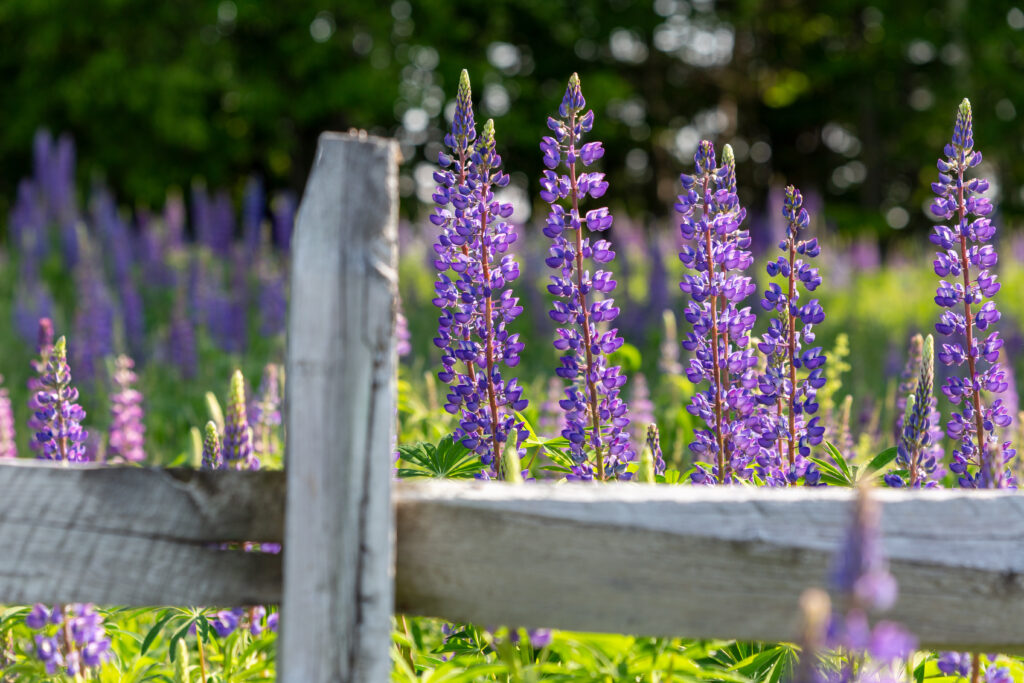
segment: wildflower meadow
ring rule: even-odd
[[[820,683],[1024,680],[1024,659],[1015,654],[922,649],[913,626],[886,618],[904,588],[890,573],[882,543],[879,489],[1015,489],[1022,470],[1016,450],[1024,420],[1014,379],[1024,345],[1023,236],[1006,228],[973,133],[989,123],[964,99],[949,111],[944,144],[919,151],[919,165],[931,184],[930,237],[883,252],[871,237],[850,238],[827,224],[818,192],[778,178],[763,204],[741,182],[745,160],[727,136],[699,140],[671,180],[675,197],[666,220],[644,223],[604,204],[610,181],[604,145],[607,119],[588,105],[589,83],[570,71],[534,125],[536,158],[516,167],[502,157],[504,130],[483,116],[471,76],[465,69],[452,91],[449,124],[430,167],[431,202],[399,229],[398,404],[393,479],[472,479],[486,486],[612,487],[820,488],[851,488],[848,529],[818,585],[808,585],[792,618],[802,626],[794,642],[704,640],[462,623],[395,613],[390,645],[393,681],[691,681]],[[86,186],[77,181],[75,140],[40,129],[6,221],[0,269],[0,458],[35,458],[73,468],[86,464],[252,470],[284,468],[289,384],[285,366],[292,237],[301,197],[291,191],[269,192],[255,175],[222,189],[201,183],[170,191],[158,210],[121,203],[99,176]],[[69,603],[8,605],[0,609],[0,681],[219,682],[276,680],[279,605],[138,607]],[[512,173],[528,176],[540,192],[525,200],[513,192]],[[277,556],[281,544],[247,542],[231,549]],[[517,202],[544,207],[529,220],[517,220]]]

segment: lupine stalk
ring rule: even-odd
[[[67,361],[66,339],[62,336],[55,344],[40,378],[40,391],[36,394],[40,408],[35,415],[43,425],[34,437],[40,446],[38,453],[40,458],[65,462],[82,462],[87,460],[84,445],[88,433],[80,426],[86,412],[77,404],[78,390],[71,385],[72,377]]]
[[[244,378],[240,370],[235,370],[231,378],[223,445],[224,457],[227,465],[239,469],[259,469],[260,461],[254,452],[252,430],[249,421],[245,393],[245,383]]]
[[[503,381],[500,366],[515,367],[524,344],[506,328],[523,309],[506,286],[519,276],[519,265],[507,251],[517,235],[505,219],[512,215],[512,206],[494,200],[494,189],[508,185],[509,177],[500,170],[501,159],[496,151],[493,121],[488,121],[475,145],[471,144],[476,136],[468,76],[462,72],[452,133],[445,138],[451,153],[440,155],[441,170],[433,176],[439,184],[434,196],[439,207],[430,220],[443,229],[434,248],[438,273],[434,302],[442,311],[436,345],[442,349],[443,368],[438,377],[453,387],[444,406],[448,412],[461,414],[455,436],[480,455],[491,476],[500,476],[504,443],[514,436],[517,449],[526,433],[514,412],[527,406],[516,380]]]
[[[628,407],[618,394],[626,379],[618,366],[608,366],[607,356],[623,344],[616,331],[601,324],[613,322],[619,312],[610,296],[616,285],[611,272],[601,268],[616,256],[608,240],[584,238],[584,224],[588,233],[603,232],[611,226],[614,219],[605,207],[589,210],[582,216],[580,204],[587,196],[598,200],[609,187],[602,172],[579,173],[578,163],[587,168],[605,154],[601,142],[582,143],[582,136],[593,128],[593,110],[584,112],[585,102],[577,74],[572,74],[559,110],[560,119],[548,118],[548,125],[555,137],[544,137],[541,144],[546,170],[541,181],[541,197],[552,206],[543,233],[553,241],[546,264],[557,271],[548,289],[556,298],[550,317],[560,326],[554,346],[563,353],[557,375],[570,383],[560,404],[566,415],[567,426],[562,433],[568,440],[576,478],[601,480],[626,477],[626,463],[635,457],[628,438]],[[594,260],[596,269],[592,274],[585,261]],[[568,199],[569,207],[559,203]],[[564,173],[555,172],[560,166]]]
[[[36,434],[46,426],[44,421],[37,414],[45,407],[40,402],[38,396],[43,387],[41,377],[45,373],[48,362],[53,349],[54,337],[54,331],[52,321],[48,318],[40,318],[37,322],[37,357],[29,363],[35,374],[26,382],[29,394],[28,402],[29,414],[27,425],[31,434]],[[40,457],[42,453],[42,443],[32,437],[29,444],[31,449]]]
[[[676,209],[681,216],[680,229],[684,244],[678,257],[689,270],[679,286],[691,298],[683,315],[692,328],[683,341],[683,348],[695,354],[685,372],[693,384],[708,383],[708,388],[695,394],[688,411],[704,420],[706,428],[697,430],[691,448],[697,458],[705,460],[711,471],[699,467],[692,477],[696,483],[730,482],[734,474],[746,477],[748,464],[760,454],[754,429],[756,403],[752,390],[757,359],[748,337],[756,318],[742,303],[756,288],[751,279],[741,273],[752,263],[749,232],[740,227],[747,214],[736,195],[735,162],[730,146],[724,147],[722,167],[717,167],[714,146],[702,140],[695,155],[695,174],[681,174],[683,193],[678,198]]]
[[[824,320],[824,313],[817,298],[800,307],[798,281],[808,291],[814,291],[822,282],[817,268],[813,268],[800,257],[815,258],[821,251],[816,238],[806,240],[799,238],[809,225],[809,215],[803,205],[801,193],[794,186],[787,186],[783,214],[787,222],[787,236],[778,246],[787,255],[767,264],[768,276],[782,275],[787,289],[772,281],[760,302],[765,310],[778,312],[758,347],[768,359],[766,372],[760,377],[760,403],[775,408],[774,424],[762,434],[765,441],[775,440],[780,459],[784,455],[787,461],[786,476],[791,483],[806,472],[814,475],[813,465],[806,465],[804,459],[810,454],[810,447],[822,442],[824,431],[817,417],[809,418],[819,409],[815,393],[826,383],[823,367],[826,360],[821,347],[807,347],[815,341],[813,326]],[[810,371],[802,380],[797,375],[800,370]]]
[[[144,411],[142,405],[142,395],[134,386],[138,378],[134,370],[134,361],[126,355],[120,355],[114,362],[114,369],[112,378],[115,390],[110,399],[111,407],[111,421],[108,440],[110,457],[130,462],[142,462],[145,458],[145,427],[143,423]]]
[[[1000,319],[993,299],[1000,286],[990,269],[997,263],[997,253],[990,243],[997,229],[988,217],[993,208],[989,199],[982,194],[990,187],[988,181],[981,178],[966,179],[967,172],[982,162],[982,154],[974,149],[971,106],[966,98],[959,107],[951,143],[945,146],[944,157],[938,161],[939,178],[931,187],[937,196],[931,207],[932,214],[950,223],[936,226],[930,241],[939,247],[934,264],[935,273],[942,278],[960,278],[960,282],[941,280],[934,301],[945,310],[935,329],[951,341],[943,343],[938,358],[949,367],[958,368],[967,365],[966,377],[952,375],[941,389],[955,407],[945,429],[949,437],[960,443],[953,453],[952,471],[959,475],[960,486],[974,488],[1000,488],[1014,485],[1014,479],[1007,466],[1016,453],[1009,441],[1000,444],[996,429],[1008,426],[1011,420],[1001,399],[995,398],[986,407],[983,392],[998,394],[1007,388],[1004,373],[998,362],[1003,343],[997,332],[991,332],[983,341],[979,335]]]
[[[653,465],[655,474],[664,474],[666,470],[666,465],[660,443],[660,437],[657,425],[652,423],[647,426],[646,437],[646,441],[647,447],[651,454],[653,461]]]

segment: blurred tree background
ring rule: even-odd
[[[642,220],[669,214],[680,173],[702,137],[734,145],[747,204],[762,206],[771,186],[792,181],[824,197],[828,219],[846,233],[875,233],[885,241],[929,224],[923,212],[936,158],[950,133],[956,105],[966,95],[974,105],[977,144],[984,151],[1001,211],[1009,217],[1024,212],[1024,10],[1008,3],[960,0],[863,2],[775,0],[487,0],[397,0],[392,3],[315,0],[176,0],[167,3],[129,0],[3,0],[0,4],[0,210],[7,212],[19,178],[30,171],[33,133],[39,127],[71,132],[78,144],[80,182],[102,176],[125,201],[159,206],[169,187],[186,187],[197,178],[239,191],[246,175],[258,172],[272,189],[302,186],[320,130],[356,127],[400,139],[405,160],[401,184],[406,215],[415,216],[433,188],[430,173],[451,110],[459,70],[470,69],[479,118],[494,117],[501,147],[526,216],[541,167],[537,143],[572,71],[579,71],[589,103],[597,113],[596,137],[605,141],[612,186],[608,201]]]

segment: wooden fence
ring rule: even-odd
[[[397,148],[393,140],[325,133],[321,140],[296,223],[287,361],[286,472],[201,471],[58,465],[22,461],[0,465],[0,602],[90,602],[125,605],[209,604],[222,605],[282,604],[278,678],[289,683],[388,681],[392,611],[486,624],[775,641],[796,638],[798,596],[807,587],[821,584],[850,516],[851,491],[674,487],[633,484],[583,485],[392,482],[396,403],[394,318],[396,298]],[[901,595],[889,617],[906,623],[928,647],[1008,652],[1024,649],[1024,500],[1014,492],[882,491],[884,542]],[[283,557],[218,549],[228,541],[283,542]]]

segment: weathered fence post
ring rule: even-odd
[[[361,135],[322,134],[298,215],[293,245],[287,364],[286,446],[287,506],[279,680],[289,683],[377,683],[390,679],[390,629],[393,599],[392,552],[394,535],[390,500],[391,458],[396,403],[394,326],[397,277],[397,145],[393,141]]]

